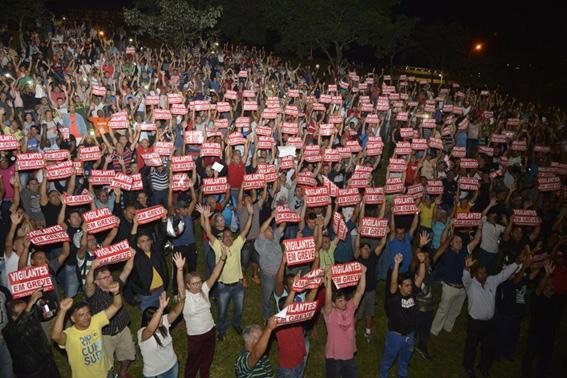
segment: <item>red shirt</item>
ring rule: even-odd
[[[237,189],[241,188],[242,183],[244,179],[245,169],[244,163],[241,160],[240,164],[236,164],[232,163],[228,164],[227,171],[228,171],[227,178],[228,183],[231,188]]]
[[[285,326],[276,330],[276,336],[278,344],[278,359],[280,367],[288,369],[293,368],[300,364],[304,360],[305,352],[304,327],[300,325],[291,325]]]
[[[144,158],[143,160],[142,154],[146,154],[154,152],[154,148],[155,147],[151,146],[146,149],[140,146],[136,147],[137,152],[136,157],[137,157],[137,161],[138,169],[142,169],[145,165]]]

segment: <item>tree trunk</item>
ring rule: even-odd
[[[334,64],[337,71],[338,74],[338,71],[343,59],[343,45],[338,43],[339,42],[334,42],[335,46],[335,62]]]

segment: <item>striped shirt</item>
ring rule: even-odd
[[[112,169],[116,172],[123,172],[122,166],[119,161],[119,157],[123,158],[125,169],[127,174],[131,174],[131,165],[133,158],[133,152],[129,147],[125,147],[122,154],[120,156],[115,150],[112,154]]]
[[[156,169],[154,169],[151,173],[151,181],[152,189],[155,191],[164,191],[168,189],[169,185],[169,177],[168,173],[166,169],[163,169],[161,172]]]
[[[248,362],[247,362],[250,352],[246,351],[239,355],[235,363],[235,373],[237,378],[271,378],[274,376],[270,361],[266,355],[263,355],[259,360],[252,368],[248,367]]]
[[[102,291],[95,283],[95,292],[91,297],[87,297],[87,302],[93,315],[108,308],[113,302],[113,295],[109,292]],[[110,323],[102,328],[102,335],[114,335],[125,329],[130,324],[130,318],[126,306],[123,306],[114,317],[110,319]],[[122,292],[124,285],[123,281],[118,280]]]

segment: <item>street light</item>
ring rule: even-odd
[[[474,47],[474,51],[479,52],[484,48],[482,47],[484,47],[482,43],[476,43]]]
[[[100,32],[99,30],[99,36],[102,37],[103,37],[105,33],[103,33],[105,32],[101,30]]]

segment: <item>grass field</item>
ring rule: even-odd
[[[439,336],[430,338],[430,350],[434,361],[426,361],[415,353],[412,358],[410,366],[410,377],[463,377],[464,373],[461,364],[466,333],[466,303],[456,323],[454,331],[450,334],[442,332]],[[383,311],[384,282],[380,282],[376,291],[377,297],[374,331],[376,338],[373,343],[368,344],[363,337],[364,325],[360,322],[357,328],[357,350],[356,360],[360,377],[376,377],[384,343],[384,336],[387,329],[387,319]],[[242,347],[242,339],[230,327],[225,340],[217,345],[211,372],[212,377],[234,377],[233,364]],[[305,377],[324,377],[324,351],[326,336],[324,321],[321,317],[316,325],[317,337],[311,337],[311,349],[307,365]],[[262,324],[261,288],[251,283],[249,288],[245,290],[245,301],[243,315],[243,326],[254,323]],[[525,348],[527,318],[523,328],[519,352],[514,362],[507,361],[496,363],[492,370],[492,377],[521,377],[521,355]],[[554,353],[553,376],[565,376],[560,372],[567,369],[566,353],[567,349],[567,321],[564,317],[558,334]],[[173,329],[174,347],[180,361],[180,376],[183,376],[186,345],[185,327],[182,316]],[[70,377],[70,372],[64,352],[54,348],[55,357],[63,377]],[[140,324],[140,315],[138,309],[128,306],[132,321],[131,328],[134,335]],[[142,360],[138,353],[138,358],[131,366],[130,372],[133,377],[142,377]],[[277,345],[273,339],[269,351],[274,371],[277,367]],[[199,270],[204,271],[204,260],[201,248],[199,248]],[[390,376],[396,377],[396,370],[392,369]],[[213,315],[216,320],[216,306],[214,306]],[[232,314],[231,307],[228,314]],[[201,234],[198,228],[196,233]]]

